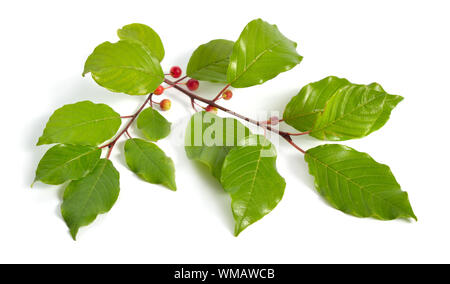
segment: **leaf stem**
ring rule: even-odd
[[[164,81],[167,84],[178,90],[187,96],[191,99],[191,103],[196,100],[217,108],[236,117],[255,125],[277,134],[283,138],[295,148],[304,154],[305,152],[304,150],[294,143],[291,137],[292,133],[281,131],[270,126],[264,123],[244,116],[240,114],[219,105],[215,101],[217,97],[220,97],[221,93],[226,90],[229,86],[227,85],[215,99],[211,100],[201,97],[190,91],[180,86],[166,78]]]
[[[153,94],[150,94],[146,99],[145,101],[133,115],[129,116],[130,120],[122,131],[120,131],[118,135],[110,142],[107,144],[100,147],[98,148],[101,149],[108,147],[108,152],[106,158],[109,159],[112,151],[117,142],[120,138],[122,135],[126,134],[130,137],[128,130],[132,124],[139,114],[140,114],[147,104],[147,103],[151,102],[151,99]]]
[[[287,133],[291,136],[299,136],[306,135],[312,132],[310,131],[305,131],[307,132],[293,133]]]
[[[224,92],[230,87],[230,84],[227,84],[218,94],[213,100],[215,102],[219,100]]]

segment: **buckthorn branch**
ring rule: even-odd
[[[187,96],[191,99],[192,106],[196,100],[202,102],[206,104],[211,108],[213,107],[221,110],[243,120],[277,134],[283,138],[295,148],[301,152],[305,154],[305,151],[293,142],[291,136],[304,135],[302,134],[294,134],[279,130],[274,128],[266,122],[260,122],[244,116],[226,108],[215,103],[225,90],[226,91],[229,87],[229,85],[225,86],[219,94],[212,100],[207,99],[197,95],[194,93],[178,85],[165,77],[164,82],[167,84],[178,90],[182,93]]]

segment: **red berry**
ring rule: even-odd
[[[161,95],[164,91],[164,87],[160,85],[160,87],[159,85],[153,93],[156,95]]]
[[[192,91],[194,91],[198,89],[199,87],[199,81],[195,79],[189,79],[186,84],[188,89]]]
[[[230,100],[232,98],[233,94],[231,90],[227,90],[223,93],[222,98],[225,100]]]
[[[182,72],[181,68],[178,66],[173,66],[170,70],[170,75],[174,78],[179,78],[181,76]]]
[[[217,114],[217,110],[218,112],[217,108],[210,105],[208,105],[205,109],[205,111],[212,113]]]
[[[171,107],[171,101],[168,99],[163,99],[160,103],[160,107],[162,111],[168,111]]]

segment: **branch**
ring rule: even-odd
[[[134,121],[137,117],[151,100],[153,94],[150,94],[146,99],[145,101],[136,112],[136,113],[132,115],[127,117],[127,118],[131,118],[130,120],[125,127],[112,141],[107,144],[98,148],[102,149],[108,147],[107,159],[109,159],[111,154],[112,150],[119,139],[119,138],[125,134],[129,135],[128,130]]]
[[[187,96],[192,100],[197,100],[221,110],[243,120],[277,134],[283,138],[295,148],[304,154],[306,152],[293,142],[291,136],[293,134],[276,129],[262,122],[251,119],[233,111],[219,105],[213,100],[206,99],[186,89],[167,79],[164,79],[164,82],[169,85],[178,90]],[[219,97],[222,92],[228,88],[228,85],[219,93]]]

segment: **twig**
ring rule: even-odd
[[[222,94],[230,87],[230,84],[227,84],[218,94],[213,100],[215,102],[220,99]]]
[[[241,119],[272,132],[277,134],[283,138],[298,150],[303,153],[306,152],[302,149],[292,141],[291,134],[287,132],[281,131],[272,127],[271,126],[244,116],[228,109],[219,105],[213,100],[209,100],[199,96],[188,90],[182,87],[167,79],[163,80],[167,84],[172,86],[187,96],[192,100],[197,100],[214,107]],[[222,90],[225,91],[228,86]]]
[[[128,136],[129,135],[128,130],[129,128],[140,113],[151,100],[151,98],[153,94],[150,94],[146,99],[145,101],[136,112],[136,113],[132,115],[130,120],[122,131],[109,143],[103,146],[99,147],[101,149],[108,147],[108,152],[106,158],[109,159],[112,151],[117,142],[121,136],[123,136],[126,132]]]

